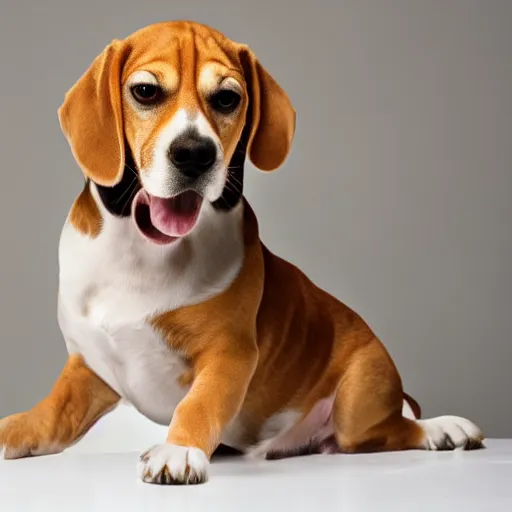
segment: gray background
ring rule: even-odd
[[[336,1],[188,0],[184,1],[132,0],[42,1],[2,0],[0,16],[0,138],[2,181],[0,220],[2,257],[1,274],[0,416],[25,409],[47,393],[67,356],[56,321],[57,249],[60,228],[83,179],[59,130],[56,112],[66,91],[112,38],[119,38],[155,21],[186,18],[209,23],[234,39],[248,43],[289,94],[298,110],[298,128],[292,155],[280,172],[265,175],[248,166],[246,192],[260,219],[262,238],[274,251],[299,265],[318,283],[361,313],[388,347],[401,372],[407,390],[421,402],[425,415],[452,414],[469,416],[491,436],[512,436],[512,342],[509,325],[512,314],[512,63],[512,1],[502,0],[366,0]]]

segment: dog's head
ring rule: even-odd
[[[155,242],[166,243],[186,234],[194,227],[204,201],[217,202],[226,186],[230,164],[238,152],[245,152],[257,168],[267,171],[275,169],[281,165],[289,153],[295,129],[295,112],[286,94],[260,63],[248,47],[234,42],[206,26],[188,22],[170,22],[150,26],[135,33],[124,40],[114,40],[103,52],[67,94],[59,112],[61,127],[69,142],[75,157],[86,177],[102,187],[113,187],[121,181],[127,165],[126,156],[132,157],[142,187],[133,202],[134,219],[142,232]]]

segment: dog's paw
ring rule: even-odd
[[[30,411],[9,416],[0,420],[0,458],[9,459],[14,459],[38,455],[58,453],[64,449],[56,443],[51,441],[49,433],[51,429],[50,422],[45,421],[40,415]]]
[[[453,450],[459,448],[466,450],[482,448],[484,437],[480,429],[470,421],[464,418],[455,416],[443,416],[424,420],[418,420],[417,422],[422,428],[425,434],[425,448],[429,450]]]
[[[31,428],[26,429],[27,425],[25,419],[26,413],[21,413],[6,417],[0,420],[0,459],[12,459],[25,457],[31,455],[31,450],[34,446],[34,440]]]
[[[186,447],[167,443],[154,446],[140,456],[140,460],[138,466],[138,472],[140,477],[144,482],[165,485],[199,484],[208,480],[207,470],[209,463],[208,459],[205,454],[201,449],[192,447]]]

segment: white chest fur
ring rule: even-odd
[[[204,204],[196,227],[188,237],[169,246],[157,246],[143,238],[136,230],[130,218],[115,218],[105,211],[93,190],[104,221],[101,232],[95,239],[82,235],[68,222],[63,227],[59,249],[59,323],[69,351],[81,353],[90,367],[117,392],[149,418],[159,423],[168,424],[175,407],[187,392],[176,383],[186,366],[180,355],[172,352],[158,333],[146,321],[158,313],[201,302],[225,290],[239,273],[243,259],[242,203],[228,213],[216,212],[209,203]]]

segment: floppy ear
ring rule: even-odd
[[[119,182],[123,174],[125,162],[124,132],[123,127],[121,93],[121,74],[127,55],[127,47],[120,41],[114,40],[94,61],[88,70],[68,92],[58,112],[59,119],[62,130],[68,140],[75,158],[85,175],[99,185],[112,186]]]
[[[249,95],[249,102],[246,125],[249,124],[248,153],[251,161],[259,170],[270,171],[276,169],[284,162],[290,151],[294,135],[296,114],[290,100],[284,91],[268,72],[264,69],[251,50],[246,46],[242,46],[240,53],[241,62],[243,67]]]

